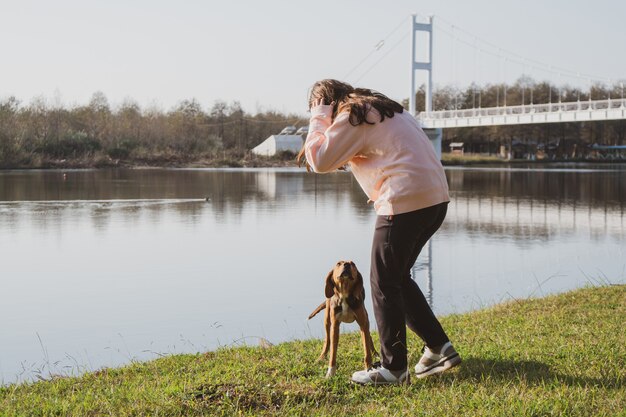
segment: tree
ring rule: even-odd
[[[108,144],[110,141],[110,129],[109,120],[111,116],[111,112],[108,101],[108,100],[102,91],[96,91],[92,96],[86,110],[87,121],[87,131],[88,137],[99,141],[104,144]]]

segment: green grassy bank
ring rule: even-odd
[[[230,151],[186,153],[168,151],[156,152],[148,152],[139,150],[123,158],[113,158],[102,152],[96,152],[69,157],[57,158],[49,156],[33,155],[9,161],[0,159],[0,170],[11,169],[83,169],[106,168],[138,168],[145,167],[168,168],[217,168],[298,167],[296,157],[294,153],[286,151],[270,157],[256,155],[249,151],[228,150]],[[558,163],[625,163],[626,161],[612,160],[539,160],[535,161],[523,160],[507,160],[491,155],[467,154],[463,155],[443,153],[441,161],[444,166],[501,166],[530,165],[543,167]]]
[[[626,285],[584,289],[546,298],[510,302],[480,311],[444,317],[442,321],[464,360],[461,365],[445,374],[423,380],[412,379],[412,385],[400,387],[360,387],[349,383],[349,374],[361,366],[362,358],[357,334],[343,334],[340,341],[338,376],[330,380],[323,379],[326,364],[315,361],[322,346],[320,340],[296,341],[269,347],[239,347],[192,355],[177,355],[115,369],[106,369],[77,378],[62,378],[0,388],[0,416],[198,416],[267,415],[338,416],[480,416],[601,416],[626,415],[626,333],[623,328],[626,315]],[[421,343],[413,336],[409,341],[412,364],[419,358]]]
[[[445,165],[470,165],[493,164],[502,164],[508,162],[496,156],[477,155],[467,154],[463,155],[447,153],[442,153],[442,157],[441,162]]]
[[[606,163],[611,164],[621,164],[626,163],[626,160],[620,159],[586,159],[582,158],[576,159],[559,159],[555,160],[545,159],[532,160],[522,159],[515,159],[509,160],[501,158],[495,155],[471,154],[466,154],[462,155],[443,152],[441,161],[443,165],[450,166],[472,166],[476,165],[501,166],[517,166],[522,165],[526,166],[549,167],[550,165],[567,163],[568,164],[576,163],[585,164],[602,164]]]

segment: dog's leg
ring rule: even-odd
[[[324,328],[325,332],[323,348],[318,360],[323,360],[328,353],[330,345],[330,325],[331,327],[330,318],[330,309],[327,302],[325,310],[324,319]]]
[[[335,375],[336,369],[336,361],[339,333],[340,322],[331,316],[330,325],[330,356],[328,370],[325,378],[329,378]]]
[[[373,343],[369,329],[369,320],[365,309],[363,306],[356,311],[355,312],[356,319],[360,329],[363,349],[364,351],[364,357],[365,369],[369,369],[372,365],[372,355],[375,351],[373,347]]]

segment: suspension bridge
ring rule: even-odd
[[[530,103],[525,103],[524,98],[520,105],[506,105],[506,86],[505,85],[503,106],[498,102],[497,107],[482,107],[462,108],[456,102],[449,108],[441,110],[433,109],[433,39],[434,17],[430,15],[427,22],[420,22],[417,15],[410,15],[411,51],[411,68],[409,103],[409,112],[416,117],[430,138],[439,155],[441,151],[442,128],[455,128],[552,123],[601,121],[626,119],[626,100],[624,96],[624,83],[621,82],[621,98],[611,98],[610,91],[607,98],[599,99],[592,99],[592,79],[598,82],[600,78],[587,75],[586,79],[590,82],[588,100],[580,100],[580,92],[577,101],[562,101],[561,91],[557,91],[558,102],[552,102],[552,86],[550,86],[549,103],[532,103],[532,89],[530,93]],[[418,112],[416,108],[416,71],[426,71],[427,75],[424,87],[424,109]],[[539,63],[518,56],[518,58],[507,58],[511,61],[521,61],[525,65],[543,65],[543,70],[554,71],[552,66]],[[422,45],[428,45],[420,51],[425,59],[416,60],[418,35],[422,37]],[[559,69],[559,80],[563,72],[573,74],[581,80],[586,77],[567,69]],[[484,52],[487,51],[465,42],[469,46]],[[499,52],[503,51],[498,47],[498,52],[492,54],[501,58]],[[456,40],[455,34],[447,32],[452,38]],[[453,32],[455,27],[450,25]],[[601,79],[603,83],[607,79]]]
[[[411,86],[409,98],[409,112],[417,117],[423,127],[429,129],[528,124],[591,121],[613,120],[626,119],[626,100],[623,96],[623,82],[622,86],[622,98],[615,99],[592,100],[589,93],[589,101],[561,102],[559,93],[559,103],[525,104],[513,106],[502,106],[483,108],[440,110],[433,110],[433,34],[434,20],[433,16],[429,17],[427,22],[418,22],[417,15],[411,15]],[[416,94],[416,73],[419,69],[427,72],[427,80],[425,86],[425,110],[417,113],[415,100]],[[416,61],[416,40],[419,33],[424,34],[427,38],[428,49],[427,53],[428,59],[424,61]]]

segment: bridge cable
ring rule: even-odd
[[[479,40],[484,44],[494,49],[498,49],[500,53],[487,52],[491,55],[499,57],[503,57],[501,53],[503,51],[517,59],[509,59],[512,61],[522,65],[529,62],[536,65],[529,65],[535,69],[553,74],[557,74],[560,72],[568,74],[573,78],[577,78],[581,80],[592,79],[595,81],[606,82],[610,78],[589,74],[582,74],[568,69],[555,66],[536,60],[530,59],[505,48],[502,48],[466,30],[439,16],[437,16],[437,21],[442,22],[471,37]],[[451,33],[438,26],[437,29],[449,34]],[[477,47],[470,44],[459,39],[462,42],[471,47]]]
[[[391,36],[397,32],[400,27],[405,23],[406,19],[406,15],[394,28],[391,32],[378,42],[368,54],[346,74],[344,75],[343,80],[347,80],[350,75],[351,75],[362,65],[374,54],[380,50],[384,47],[386,42]],[[362,75],[355,83],[359,81],[363,76]]]
[[[363,73],[362,72],[361,76],[354,82],[357,83],[362,79],[385,58],[401,43],[410,35],[407,33],[398,41],[381,57]]]

